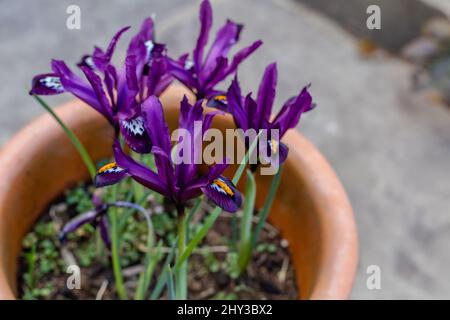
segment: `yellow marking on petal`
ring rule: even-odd
[[[271,150],[273,154],[276,154],[278,150],[278,143],[275,139],[271,139]]]
[[[224,191],[225,191],[226,194],[232,197],[233,195],[234,197],[234,193],[231,189],[225,182],[220,179],[214,179],[213,182],[214,184]]]
[[[227,99],[225,95],[219,95],[215,97],[214,100],[224,102],[226,102]]]
[[[117,167],[117,166],[116,162],[112,162],[110,163],[109,163],[105,165],[98,170],[98,174],[102,174],[102,173],[106,172],[106,171],[114,168]]]

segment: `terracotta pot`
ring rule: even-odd
[[[357,235],[351,207],[343,188],[330,166],[318,150],[296,131],[292,129],[283,140],[290,146],[290,153],[284,168],[283,175],[270,218],[272,223],[280,229],[284,237],[288,240],[296,271],[299,290],[299,299],[346,299],[350,294],[357,264]],[[14,299],[17,291],[17,258],[21,248],[21,240],[47,206],[68,187],[89,177],[79,156],[62,130],[49,115],[43,115],[19,132],[3,149],[0,154],[0,299]],[[78,136],[94,160],[99,160],[110,156],[112,131],[102,117],[79,101],[74,101],[56,109],[57,114]],[[178,118],[178,102],[185,90],[175,85],[162,96],[167,119],[172,129]],[[259,206],[264,200],[271,176],[257,177]],[[233,127],[231,117],[221,115],[212,125],[220,128]]]

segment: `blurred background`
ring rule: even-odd
[[[303,118],[298,129],[314,143],[328,159],[343,183],[353,205],[359,232],[360,258],[358,273],[352,296],[357,299],[450,298],[450,126],[450,110],[448,104],[450,93],[450,56],[448,16],[450,12],[450,1],[444,0],[213,0],[215,30],[229,17],[245,24],[240,46],[247,45],[255,39],[263,39],[264,45],[240,69],[241,82],[246,89],[255,91],[265,66],[277,60],[279,71],[277,106],[309,82],[318,108]],[[132,0],[128,1],[46,0],[0,0],[0,68],[2,76],[0,91],[0,145],[4,144],[22,127],[44,111],[28,94],[31,79],[35,74],[48,71],[51,58],[63,59],[73,66],[84,53],[90,53],[94,44],[105,48],[113,34],[123,26],[131,24],[135,32],[145,17],[156,13],[157,40],[168,44],[170,54],[176,56],[192,49],[198,33],[198,1],[174,0]],[[377,4],[381,10],[381,30],[369,30],[365,24],[369,16],[365,11],[370,4]],[[381,290],[369,290],[366,285],[367,269],[371,264],[381,267]],[[81,10],[81,30],[69,30],[66,26],[68,5],[78,5]],[[53,107],[72,98],[68,94],[46,99]],[[123,60],[126,39],[119,46],[117,61]]]

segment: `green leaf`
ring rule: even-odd
[[[178,241],[177,237],[172,245],[170,253],[167,256],[164,262],[163,266],[163,270],[160,275],[154,288],[150,296],[150,300],[155,300],[159,298],[164,287],[167,283],[167,282],[166,278],[169,271],[170,264],[172,261],[175,255],[176,249],[175,251]]]
[[[156,266],[162,257],[161,249],[163,244],[161,240],[157,246],[154,252],[148,248],[145,258],[145,264],[144,269],[141,273],[139,277],[138,283],[135,295],[135,300],[143,300],[148,289]]]
[[[239,271],[241,275],[246,269],[251,257],[252,249],[252,221],[255,204],[256,194],[256,185],[254,177],[252,173],[247,169],[247,180],[245,196],[245,201],[244,205],[243,214],[240,226],[240,233],[239,254],[238,261]]]
[[[174,300],[175,296],[175,292],[173,280],[173,273],[170,267],[171,266],[168,266],[167,283],[168,295],[168,299],[170,300]]]
[[[187,278],[188,268],[187,261],[183,262],[175,271],[176,289],[176,293],[175,295],[177,300],[183,300],[187,299]],[[187,218],[184,214],[178,217],[179,221],[178,222],[178,250],[177,261],[184,251],[186,244],[186,232],[187,226],[186,222]]]
[[[281,178],[283,167],[280,167],[277,173],[272,180],[268,194],[265,202],[263,208],[259,212],[258,216],[259,220],[257,224],[253,233],[252,245],[255,246],[256,243],[263,228],[268,216],[279,185]]]
[[[96,168],[92,160],[87,151],[72,130],[67,127],[63,122],[50,107],[42,98],[36,95],[32,96],[40,103],[43,108],[47,110],[50,114],[57,122],[61,127],[67,135],[78,152],[86,166],[90,174],[92,179],[94,179],[96,174]]]

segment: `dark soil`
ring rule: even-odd
[[[25,299],[117,299],[114,287],[114,279],[107,252],[94,228],[88,225],[78,230],[70,236],[67,244],[62,246],[57,239],[58,232],[63,224],[80,211],[89,209],[88,192],[76,190],[75,202],[72,193],[58,200],[40,219],[24,240],[22,253],[20,257],[18,279],[20,296]],[[289,254],[287,241],[282,239],[278,231],[271,224],[266,224],[254,251],[246,273],[238,277],[230,268],[232,260],[237,258],[230,248],[232,218],[231,214],[223,214],[189,260],[188,295],[189,299],[297,299],[295,275]],[[121,257],[125,283],[129,298],[133,297],[145,252],[146,226],[144,220],[133,217],[125,227],[121,244]],[[168,218],[164,212],[153,217],[154,225],[158,238],[168,242],[173,218]],[[66,283],[71,274],[66,272],[67,265],[75,263],[81,269],[81,289],[68,289]],[[154,287],[162,268],[163,258],[153,274],[150,290]],[[192,221],[193,225],[200,224],[210,208],[206,207]],[[165,255],[171,249],[168,243],[163,247]],[[163,291],[161,299],[167,299],[167,293]]]

